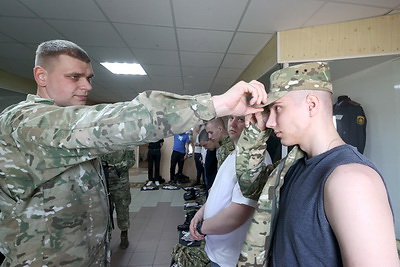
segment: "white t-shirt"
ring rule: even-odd
[[[264,161],[265,165],[268,165],[272,163],[272,160],[267,150],[266,149],[264,156]]]
[[[244,204],[249,206],[256,207],[257,202],[253,200],[244,197],[242,194],[237,180],[235,166],[236,157],[235,153],[231,153],[225,160],[219,169],[214,182],[211,188],[206,204],[204,212],[204,219],[210,218],[226,207],[232,202],[240,204]],[[251,220],[251,216],[244,224],[230,233],[222,235],[207,235],[206,237],[205,250],[210,260],[216,263],[222,267],[229,266],[236,266]]]

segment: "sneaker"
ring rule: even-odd
[[[161,188],[167,190],[178,190],[181,188],[176,186],[170,185],[165,185]]]
[[[148,181],[146,185],[147,186],[151,186],[153,182],[152,181]]]
[[[160,186],[160,182],[159,181],[155,181],[155,185],[158,186]]]

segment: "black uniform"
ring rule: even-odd
[[[352,100],[346,95],[338,97],[338,101],[334,104],[333,109],[333,114],[336,118],[337,130],[342,139],[347,143],[351,145],[356,147],[360,153],[363,153],[364,151],[366,140],[366,126],[367,122],[364,111],[360,104]]]
[[[149,143],[148,148],[148,180],[153,182],[158,181],[162,184],[162,179],[160,175],[160,170],[161,152],[161,148],[164,142],[164,139],[161,139],[160,141],[154,142]],[[153,173],[153,163],[154,165],[154,176]]]

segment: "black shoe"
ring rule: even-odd
[[[184,205],[184,210],[193,210],[193,209],[197,210],[201,208],[202,206],[202,204],[196,201],[197,202],[185,202]]]
[[[121,249],[125,249],[129,247],[128,232],[126,231],[122,231],[121,234],[121,238],[120,247]]]
[[[184,193],[184,199],[185,201],[192,200],[196,199],[197,198],[196,193],[194,189],[189,190],[188,192]]]
[[[188,183],[190,180],[191,179],[187,176],[183,174],[177,173],[179,174],[176,174],[174,178],[176,178],[174,179],[178,181],[177,182],[182,184],[183,183]]]
[[[188,231],[189,229],[190,223],[192,219],[196,213],[197,212],[190,211],[192,212],[187,212],[185,216],[185,222],[182,224],[177,226],[177,230],[182,231]]]
[[[198,188],[191,186],[186,186],[181,188],[188,192],[192,190],[192,189],[196,190],[200,190]]]

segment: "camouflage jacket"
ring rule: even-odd
[[[228,136],[219,141],[220,148],[219,146],[218,153],[218,163],[217,167],[219,168],[222,164],[224,161],[233,150],[235,150],[235,145],[233,141],[231,140],[229,136]]]
[[[106,195],[105,182],[99,156],[115,151],[158,140],[164,137],[187,131],[192,126],[214,118],[216,114],[209,93],[193,96],[183,96],[157,91],[150,91],[139,94],[133,101],[110,104],[102,104],[91,106],[77,106],[61,107],[55,106],[52,100],[41,98],[35,95],[28,95],[27,100],[6,109],[0,114],[0,250],[7,258],[2,266],[104,266],[108,264],[109,252],[107,237],[109,228],[108,200]]]
[[[237,145],[238,154],[237,152],[236,168],[237,176],[243,195],[258,201],[256,209],[239,258],[238,266],[267,266],[269,251],[274,224],[278,214],[279,208],[279,191],[282,186],[284,181],[284,177],[291,166],[299,159],[304,157],[304,153],[296,146],[290,151],[286,157],[275,163],[265,166],[264,161],[264,155],[266,148],[266,142],[272,130],[261,132],[258,128],[251,124],[250,127],[244,129]]]

